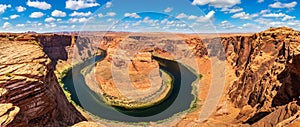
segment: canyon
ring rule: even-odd
[[[7,126],[93,126],[110,126],[109,122],[97,123],[86,113],[69,102],[58,82],[65,70],[76,64],[80,63],[97,54],[101,54],[100,49],[107,51],[107,58],[94,66],[98,82],[107,83],[111,82],[111,77],[106,78],[110,81],[106,81],[101,74],[108,73],[110,63],[122,66],[125,61],[113,58],[117,50],[124,50],[129,51],[129,56],[134,56],[130,62],[130,73],[135,77],[140,76],[139,80],[131,79],[137,83],[132,85],[139,89],[149,88],[149,80],[146,76],[154,69],[158,67],[158,63],[151,59],[151,54],[166,59],[184,61],[201,75],[201,79],[197,83],[197,99],[194,103],[196,108],[191,110],[181,117],[172,119],[162,124],[166,126],[288,126],[300,126],[300,120],[300,44],[300,32],[286,27],[267,29],[259,33],[249,34],[226,34],[214,35],[178,34],[180,33],[163,35],[164,34],[113,32],[105,33],[105,36],[96,36],[100,33],[90,33],[82,35],[40,34],[22,34],[0,33],[0,39],[0,126]],[[224,88],[217,106],[209,118],[203,121],[199,120],[199,115],[203,110],[202,104],[207,100],[213,77],[213,59],[226,63],[224,75]],[[160,123],[150,122],[151,126],[160,126]],[[159,78],[157,69],[153,77]],[[119,126],[123,123],[115,123],[114,126]],[[107,87],[114,95],[114,90]],[[135,56],[136,51],[141,52]],[[156,42],[158,38],[162,39]]]

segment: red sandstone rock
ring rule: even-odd
[[[16,115],[9,115],[9,118],[14,117],[12,121],[6,126],[69,126],[81,121],[86,120],[66,98],[60,86],[59,85],[52,66],[51,61],[48,57],[42,50],[40,46],[35,44],[32,42],[21,42],[9,41],[5,42],[1,41],[0,44],[0,88],[5,89],[5,93],[1,94],[0,99],[0,103],[4,104],[8,103],[13,105],[16,109],[20,109]]]

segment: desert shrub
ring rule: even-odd
[[[8,72],[4,74],[6,75],[4,76],[11,77],[11,72]]]
[[[35,45],[41,45],[35,40],[29,40],[29,42],[33,43]]]
[[[198,77],[200,79],[204,76],[201,74],[199,74]]]

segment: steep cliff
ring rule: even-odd
[[[1,106],[1,111],[0,115],[1,121],[1,126],[7,125],[8,126],[69,126],[81,121],[86,120],[66,98],[57,81],[51,61],[43,51],[39,44],[33,41],[0,41],[0,89],[1,87],[0,101],[1,105],[7,105],[5,106]]]
[[[224,43],[226,50],[227,58],[230,64],[234,66],[236,74],[238,78],[229,89],[229,97],[234,106],[241,109],[240,113],[236,118],[236,123],[253,124],[263,126],[273,126],[278,124],[283,121],[293,117],[292,121],[298,118],[299,120],[299,99],[300,93],[299,60],[300,32],[287,28],[284,27],[280,28],[272,28],[249,37],[238,37],[238,41],[231,38]]]

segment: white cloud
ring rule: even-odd
[[[167,26],[175,26],[175,21],[169,21],[165,24],[167,24]]]
[[[259,18],[254,21],[265,26],[270,27],[288,26],[291,27],[297,27],[297,24],[299,28],[300,26],[300,20],[288,20],[289,18],[293,18],[291,19],[295,18],[292,16],[290,17],[288,15],[286,19],[284,19],[284,16],[282,20],[283,21],[278,21],[277,19],[277,21],[272,19],[260,18]]]
[[[259,0],[256,2],[260,3],[264,2],[264,0]]]
[[[287,16],[283,17],[282,21],[290,20],[291,19],[295,19],[297,17],[293,16],[285,15]]]
[[[283,13],[268,13],[270,14],[265,14],[261,15],[264,17],[273,18],[280,18],[281,16],[282,20],[283,21],[284,21],[296,18],[295,16],[290,16]]]
[[[149,18],[151,17],[145,17],[142,22],[145,23],[149,24],[151,26],[158,26],[159,24],[159,22],[158,24],[159,20],[154,20]]]
[[[81,23],[86,22],[90,19],[87,18],[79,18],[78,21],[79,22]]]
[[[275,27],[281,26],[285,23],[284,22],[276,21],[272,22],[269,22],[269,26],[277,26]]]
[[[250,19],[260,16],[257,14],[251,14],[243,12],[239,12],[241,13],[237,13],[232,16],[231,17],[231,18],[235,18],[246,19]]]
[[[194,15],[189,15],[191,16],[184,14],[186,13],[181,13],[176,16],[176,18],[181,19],[186,18],[190,20],[195,20],[195,18],[197,22],[207,22],[211,20],[212,20],[213,16],[214,18],[215,11],[211,10],[213,11],[208,12],[206,15],[198,17]]]
[[[69,22],[73,23],[78,22],[78,18],[71,18],[70,17]]]
[[[291,20],[287,22],[286,21],[286,25],[287,25],[291,27],[298,27],[299,30],[300,26],[300,20]]]
[[[23,12],[27,9],[25,7],[19,6],[15,8],[17,11],[18,12]]]
[[[175,17],[179,19],[188,17],[189,16],[184,13],[181,13],[179,14]]]
[[[100,18],[104,17],[105,16],[101,13],[99,13],[98,16]]]
[[[89,12],[79,12],[75,11],[68,16],[70,16],[74,17],[75,16],[83,16],[81,17],[90,16],[92,14],[89,10]]]
[[[105,5],[106,8],[110,8],[112,6],[112,2],[107,2]]]
[[[54,10],[51,14],[51,16],[56,17],[65,17],[66,15],[66,13],[62,11],[58,10]]]
[[[53,28],[57,26],[55,23],[51,23],[49,24],[45,24],[45,27],[49,28]]]
[[[189,20],[193,20],[198,18],[198,17],[194,15],[191,15],[187,17]]]
[[[140,19],[139,21],[132,24],[132,26],[139,26],[142,22]]]
[[[77,10],[87,8],[99,6],[101,5],[99,4],[94,0],[67,0],[66,2],[66,6],[65,8],[72,10]]]
[[[43,28],[41,27],[43,24],[38,22],[31,22],[29,21],[29,22],[27,22],[29,26],[29,25],[33,27],[39,27],[39,28]],[[29,23],[30,22],[30,23]]]
[[[106,22],[111,22],[115,20],[111,18],[110,18],[106,20],[108,21]]]
[[[261,29],[261,27],[254,24],[248,23],[246,23],[241,26],[243,27],[238,27],[239,29],[243,29],[247,28],[252,29]]]
[[[28,6],[30,7],[39,8],[37,9],[47,10],[51,8],[51,5],[45,2],[36,1],[32,1],[28,0],[27,3]]]
[[[44,20],[46,22],[52,22],[56,21],[56,19],[52,17],[49,17]]]
[[[11,24],[8,22],[4,22],[3,26],[1,27],[4,29],[5,29],[9,28]]]
[[[77,25],[72,25],[71,28],[75,28],[76,26]]]
[[[267,9],[266,10],[262,10],[261,9],[260,14],[265,14],[271,12],[271,10]]]
[[[82,23],[86,22],[90,19],[88,18],[82,17],[84,18],[71,18],[70,17],[69,22],[73,23],[77,22]]]
[[[43,14],[45,13],[39,12],[35,12],[31,13],[32,14],[28,17],[33,18],[39,18],[45,15]]]
[[[16,27],[24,27],[26,25],[24,24],[17,24]]]
[[[142,18],[136,13],[125,13],[124,15],[125,17],[136,18]]]
[[[10,4],[6,5],[4,4],[0,4],[0,14],[4,13],[7,8],[11,8],[11,5]]]
[[[106,16],[113,17],[117,14],[114,12],[108,12],[107,11]]]
[[[228,29],[236,27],[229,22],[230,21],[225,20],[221,22],[220,25],[223,29]]]
[[[296,6],[297,4],[297,3],[295,0],[294,2],[288,3],[275,2],[275,3],[269,5],[269,7],[274,8],[292,8]]]
[[[182,24],[176,24],[175,26],[178,28],[183,28],[187,26],[188,25],[184,24],[180,23]]]
[[[245,29],[245,27],[250,27],[254,25],[255,24],[247,23],[242,25]]]
[[[20,17],[20,15],[13,14],[15,15],[10,15],[10,19],[14,19]]]
[[[9,20],[9,18],[8,17],[4,17],[1,19],[5,20]]]
[[[58,26],[60,27],[58,28],[65,29],[69,28],[69,26],[63,25],[62,26]]]
[[[235,7],[230,9],[228,8],[222,8],[221,11],[228,13],[235,13],[243,11],[243,8],[237,7]]]
[[[263,18],[259,18],[253,21],[255,21],[256,22],[263,25],[266,25],[270,22],[272,21],[269,19]]]
[[[272,13],[268,14],[264,14],[261,16],[266,17],[272,17],[276,18],[281,17],[283,17],[287,14],[279,13]]]
[[[195,21],[200,22],[207,22],[211,20],[212,20],[213,16],[214,18],[215,11],[211,10],[213,11],[207,12],[209,13],[204,16],[197,17],[199,18]]]
[[[192,3],[192,5],[206,5],[208,4],[210,6],[214,6],[216,8],[226,8],[231,7],[237,4],[239,4],[242,2],[239,0],[194,0]]]
[[[164,24],[168,22],[168,19],[164,18],[166,19],[161,20],[161,24]]]
[[[169,7],[168,7],[163,11],[166,13],[170,12],[174,9]]]

